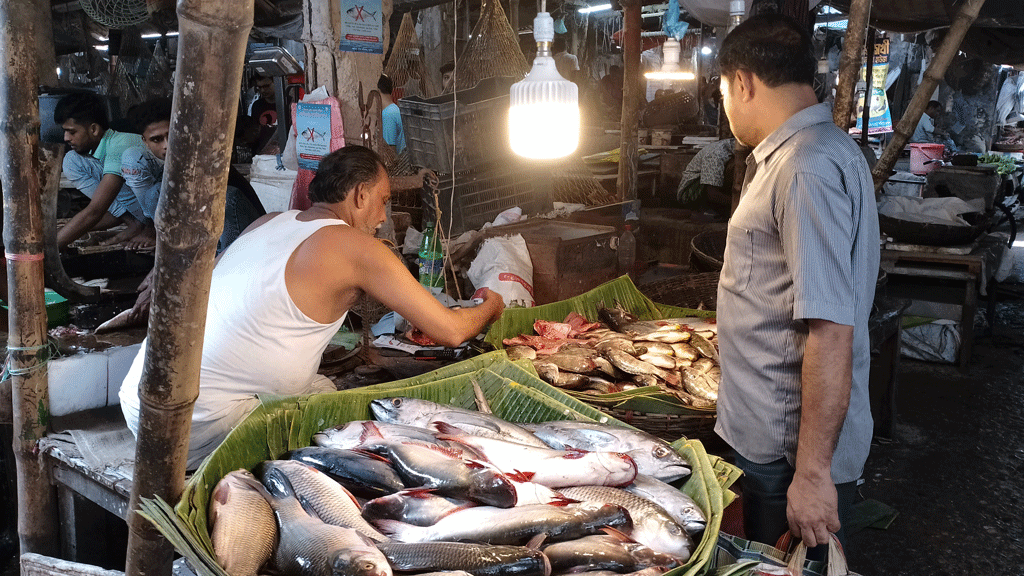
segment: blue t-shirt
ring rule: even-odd
[[[383,137],[386,143],[395,147],[397,153],[401,154],[406,147],[406,141],[403,128],[400,110],[397,104],[392,103],[382,110],[382,123]]]

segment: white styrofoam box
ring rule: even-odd
[[[87,353],[51,360],[48,364],[48,383],[50,411],[53,416],[61,416],[84,410],[106,406],[108,401],[108,357],[102,353]]]
[[[119,390],[122,383],[141,347],[141,344],[134,344],[134,345],[112,348],[106,351],[108,359],[108,368],[107,405],[111,406],[119,404]]]

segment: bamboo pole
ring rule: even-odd
[[[140,498],[158,496],[175,503],[183,490],[192,411],[199,389],[199,372],[209,291],[217,241],[223,226],[226,187],[247,38],[253,22],[253,0],[179,0],[177,9],[180,34],[168,152],[160,202],[156,216],[157,237],[154,286],[143,375],[140,387],[140,421],[128,526],[129,536],[126,570],[127,576],[170,574],[172,556],[170,546],[150,523],[137,514]]]
[[[931,97],[946,71],[954,56],[958,53],[959,47],[966,33],[980,12],[986,0],[967,0],[959,9],[947,33],[935,55],[925,72],[924,77],[902,117],[895,128],[893,138],[883,152],[873,171],[873,178],[876,192],[881,190],[900,154],[912,135]]]
[[[4,135],[0,142],[0,178],[2,182],[4,209],[4,243],[7,263],[9,315],[8,357],[11,376],[14,438],[13,447],[17,472],[18,529],[21,551],[55,555],[58,549],[55,491],[37,453],[37,440],[45,434],[49,422],[46,361],[48,357],[44,294],[42,225],[40,199],[40,174],[42,167],[39,144],[40,127],[37,90],[39,75],[35,49],[37,3],[32,0],[0,0],[0,58],[5,63],[0,75],[0,126]]]
[[[839,66],[839,79],[836,91],[833,113],[834,122],[845,131],[849,129],[854,108],[854,90],[861,64],[861,54],[864,46],[866,30],[871,9],[871,0],[852,0],[849,12],[848,24]]]
[[[637,196],[638,147],[637,130],[640,113],[640,97],[641,10],[642,6],[640,0],[620,1],[624,12],[623,45],[623,98],[620,127],[620,155],[618,167],[618,194],[620,200],[634,200]]]

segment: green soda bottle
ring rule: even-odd
[[[425,227],[419,253],[419,282],[430,291],[436,294],[441,292],[444,286],[443,251],[440,241],[436,233],[435,224],[431,221]]]

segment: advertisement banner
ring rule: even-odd
[[[381,7],[381,0],[340,0],[341,33],[340,50],[344,51],[383,54],[383,15]]]
[[[870,112],[868,130],[869,135],[893,132],[891,113],[885,91],[885,86],[888,70],[890,43],[889,38],[881,38],[875,41],[873,54],[872,81],[872,95],[870,101]],[[866,84],[866,64],[861,68],[860,77],[856,90],[857,106],[856,126],[851,129],[851,133],[860,134],[862,129]]]
[[[330,153],[331,131],[331,106],[326,104],[313,104],[300,102],[296,106],[296,150],[299,167],[307,170],[316,171],[321,159]]]

